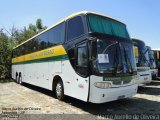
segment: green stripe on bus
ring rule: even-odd
[[[67,60],[68,58],[68,56],[66,55],[61,55],[59,56],[55,56],[47,58],[35,59],[36,60],[25,61],[16,63],[12,63],[13,65],[26,64],[36,63],[47,62],[54,61]]]

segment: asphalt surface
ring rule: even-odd
[[[17,118],[16,114],[17,115],[21,115],[23,119],[26,118],[31,119],[50,118],[63,119],[61,118],[74,119],[78,118],[81,119],[83,118],[88,119],[103,119],[107,117],[108,118],[108,115],[114,115],[109,117],[109,118],[114,119],[116,119],[112,116],[119,115],[121,115],[118,117],[125,119],[126,116],[121,116],[124,115],[132,115],[129,117],[134,117],[132,116],[136,114],[142,117],[147,117],[150,115],[157,115],[155,117],[160,119],[160,80],[154,80],[151,84],[147,84],[149,85],[143,87],[139,87],[138,92],[134,97],[116,101],[114,101],[102,104],[98,104],[86,103],[82,101],[70,97],[66,97],[64,101],[60,101],[56,99],[54,93],[48,90],[37,87],[28,84],[24,84],[22,87],[14,82],[4,83],[0,83],[0,110],[1,118],[5,118],[6,116],[5,115],[11,114],[13,118],[14,117]],[[27,117],[24,115],[29,114]],[[148,116],[144,116],[144,115],[148,115]],[[9,118],[11,117],[10,115]]]

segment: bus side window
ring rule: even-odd
[[[30,46],[31,48],[30,44],[30,41],[26,43],[25,46],[25,54],[29,54],[31,51]]]
[[[22,45],[21,48],[21,55],[24,55],[25,53],[25,45]]]
[[[86,43],[82,44],[77,47],[77,57],[76,66],[76,70],[81,76],[86,77],[88,76],[88,58],[87,47]]]
[[[20,47],[16,48],[17,50],[17,56],[18,58],[21,54],[20,53]]]
[[[13,58],[18,57],[17,50],[17,48],[13,50]]]
[[[35,38],[38,39],[39,43],[39,46],[38,50],[42,50],[48,48],[48,32],[46,32],[42,34]]]
[[[13,49],[12,52],[12,58],[18,57],[17,56],[16,49]]]
[[[39,41],[35,38],[34,37],[33,45],[33,49],[34,53],[36,51],[38,51],[39,45],[38,47]]]
[[[25,54],[30,54],[28,53],[34,52],[34,39],[33,39],[29,41],[25,44]]]
[[[68,21],[67,34],[67,41],[69,41],[75,38],[79,37],[84,34],[84,28],[83,24],[82,19],[79,15],[78,17],[73,18]]]
[[[68,56],[71,64],[74,69],[75,69],[75,62],[76,58],[75,53],[75,48],[70,48],[68,51]]]
[[[12,58],[16,57],[13,55],[15,55],[15,51],[13,49],[12,52],[11,58]]]
[[[49,47],[55,45],[59,43],[63,43],[64,42],[65,34],[65,23],[62,23],[58,25],[48,31],[49,35],[49,39],[48,43]]]

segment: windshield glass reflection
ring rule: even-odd
[[[132,72],[137,70],[136,69],[134,60],[133,51],[133,47],[131,43],[121,42],[113,40],[101,39],[97,39],[97,55],[95,59],[93,61],[93,66],[96,71],[96,72],[101,73],[108,73],[117,74],[134,73]]]

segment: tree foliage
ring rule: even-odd
[[[3,78],[8,78],[12,75],[10,74],[11,72],[11,59],[12,49],[14,45],[14,44],[11,38],[6,35],[2,30],[0,33],[0,77]]]
[[[30,23],[28,27],[25,27],[21,30],[15,30],[14,39],[15,40],[17,44],[19,44],[24,41],[28,39],[42,31],[46,29],[47,27],[42,25],[42,20],[41,19],[37,19],[36,22],[36,24],[35,25],[31,24]]]
[[[35,35],[47,28],[47,27],[42,25],[42,21],[41,19],[37,19],[35,25],[31,24],[28,25],[28,27],[25,27],[21,30],[17,29],[13,26],[11,30],[7,30],[3,28],[0,28],[0,78],[10,78],[11,76],[11,59],[12,51],[13,47],[14,47],[18,44],[19,44]]]

